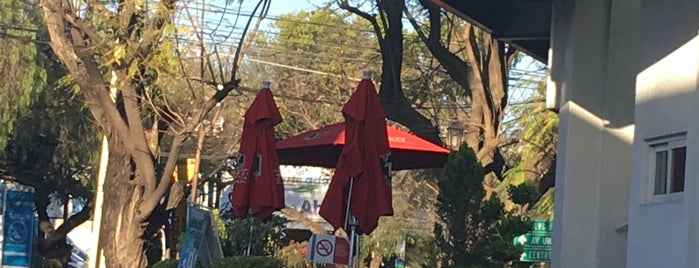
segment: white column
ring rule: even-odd
[[[627,221],[630,171],[633,130],[635,63],[638,5],[629,0],[561,0],[553,2],[552,40],[549,66],[551,70],[550,85],[559,99],[548,103],[560,103],[559,142],[556,179],[552,264],[554,268],[597,267],[626,267],[626,235],[624,227]]]

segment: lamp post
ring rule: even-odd
[[[456,118],[453,118],[449,125],[447,129],[447,136],[448,144],[452,150],[458,150],[458,149],[462,143],[463,139],[463,134],[465,130],[465,125],[460,121]]]

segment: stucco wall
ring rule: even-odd
[[[635,114],[636,130],[634,144],[629,208],[628,251],[627,268],[660,267],[697,267],[699,230],[699,208],[697,204],[699,192],[699,184],[696,179],[699,167],[693,163],[697,163],[699,115],[697,92],[697,79],[699,72],[699,16],[699,0],[672,0],[658,1],[646,0],[641,3],[639,42],[639,72],[637,76],[636,107]],[[648,139],[677,132],[686,132],[687,150],[687,165],[685,179],[685,191],[665,200],[654,198],[651,192],[652,171]]]
[[[623,226],[627,221],[629,184],[633,136],[635,78],[638,66],[636,41],[638,30],[639,4],[632,0],[553,0],[552,48],[549,65],[551,69],[550,86],[555,88],[560,104],[559,146],[556,179],[555,209],[552,266],[565,268],[586,267],[625,267],[627,238]]]
[[[551,69],[550,88],[554,89],[557,100],[548,102],[560,104],[559,160],[557,166],[552,267],[627,267],[631,268],[656,267],[696,267],[699,262],[699,182],[699,144],[699,0],[642,0],[560,0],[553,2],[552,47],[549,65]],[[652,197],[649,139],[685,131],[687,147],[685,191],[666,199]],[[622,225],[627,219],[628,225],[627,233]]]

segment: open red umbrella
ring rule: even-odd
[[[359,231],[366,234],[370,233],[377,227],[380,216],[393,216],[390,171],[391,166],[388,134],[386,128],[385,114],[373,83],[369,78],[369,74],[365,76],[342,110],[345,121],[345,143],[336,165],[334,173],[319,213],[324,218],[336,228],[346,227],[346,213],[348,205],[351,213],[358,221]]]
[[[277,147],[280,164],[317,166],[335,168],[345,142],[345,123],[337,123],[299,134],[277,142]],[[429,168],[439,168],[444,166],[448,159],[449,150],[415,135],[392,126],[386,126],[391,154],[392,170],[399,170]]]
[[[285,207],[283,180],[279,171],[279,165],[274,136],[274,126],[280,123],[282,119],[269,87],[269,83],[265,82],[262,88],[244,115],[244,122],[234,184],[232,194],[232,203],[234,216],[238,218],[245,218],[251,215],[259,220],[265,220],[271,218],[273,212]]]

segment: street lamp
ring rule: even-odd
[[[449,125],[447,129],[447,137],[449,146],[454,150],[458,150],[459,146],[462,144],[463,136],[465,129],[465,125],[456,118],[453,118]]]

